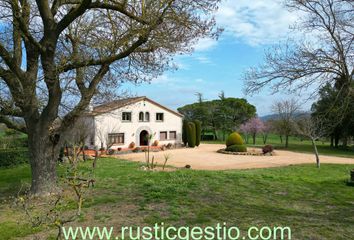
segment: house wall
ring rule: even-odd
[[[95,116],[94,118],[95,132],[95,138],[94,145],[100,149],[101,145],[105,147],[108,140],[108,133],[124,133],[124,144],[111,146],[111,148],[115,149],[119,147],[123,148],[127,148],[131,142],[134,142],[136,146],[140,146],[140,133],[144,130],[153,135],[151,142],[152,144],[155,140],[159,140],[159,145],[171,143],[182,143],[182,117],[164,109],[146,100],[142,100],[135,103],[118,109],[111,112]],[[160,131],[167,131],[169,139],[169,131],[176,131],[176,140],[166,139],[168,140],[160,140]],[[139,122],[139,112],[149,112],[150,116],[150,121]],[[132,118],[131,122],[122,121],[122,112],[132,112]],[[160,122],[156,120],[156,113],[164,113],[164,121]]]

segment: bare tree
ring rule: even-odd
[[[320,163],[319,154],[317,149],[316,142],[318,140],[326,134],[326,130],[323,118],[315,117],[304,117],[306,118],[302,118],[295,123],[294,125],[297,132],[299,134],[310,139],[312,143],[313,148],[316,159],[316,163],[318,168],[320,168]]]
[[[1,96],[0,113],[0,121],[9,127],[28,134],[32,180],[31,193],[42,194],[50,192],[57,187],[56,158],[63,140],[61,136],[66,133],[92,101],[102,100],[102,94],[113,92],[125,81],[137,83],[150,80],[170,67],[169,60],[177,53],[190,52],[194,43],[201,37],[217,37],[219,31],[214,28],[215,22],[211,15],[217,8],[218,0],[200,0],[196,1],[178,0],[154,0],[136,1],[114,0],[109,1],[77,0],[64,1],[54,0],[0,0],[0,92]],[[25,125],[12,120],[12,117],[23,118]],[[58,126],[52,125],[59,116],[62,120]]]
[[[272,109],[273,113],[277,114],[278,118],[276,122],[277,125],[278,123],[278,128],[285,137],[285,146],[287,149],[289,142],[289,137],[293,131],[294,126],[293,122],[297,114],[300,110],[300,106],[296,100],[292,99],[291,100],[287,100],[275,102],[272,107]]]
[[[338,85],[341,90],[347,93],[354,90],[352,86],[354,75],[354,5],[353,1],[345,0],[285,0],[286,5],[290,11],[297,11],[302,14],[294,28],[302,35],[288,40],[286,44],[282,44],[274,47],[265,55],[265,63],[257,67],[252,68],[247,71],[244,78],[246,83],[246,92],[250,93],[254,93],[265,87],[270,87],[276,92],[285,89],[292,91],[300,91],[306,89],[313,84],[319,87],[329,83]],[[343,107],[348,106],[344,104]]]
[[[99,138],[100,142],[101,148],[106,148],[104,149],[109,150],[114,144],[114,142],[112,142],[109,136],[111,134],[117,133],[119,130],[119,126],[115,125],[111,125],[105,126],[107,125],[102,125],[96,129],[97,131],[97,137]]]

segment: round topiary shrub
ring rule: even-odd
[[[226,141],[226,146],[228,147],[232,145],[243,145],[244,143],[243,139],[240,134],[236,133],[238,132],[234,132],[230,134]]]
[[[271,145],[267,145],[263,147],[262,150],[263,154],[272,153],[273,151],[273,146]]]
[[[232,152],[247,152],[247,147],[244,145],[230,145],[232,146],[228,146],[225,150],[225,151]]]

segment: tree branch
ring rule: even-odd
[[[66,72],[75,69],[83,67],[92,66],[94,66],[106,64],[110,64],[116,61],[126,57],[130,55],[133,52],[139,47],[145,43],[146,43],[148,39],[147,35],[143,36],[140,36],[138,40],[133,43],[129,48],[122,52],[118,54],[110,56],[100,59],[90,59],[83,61],[70,63],[65,66],[64,66],[58,71],[62,72]]]
[[[127,11],[123,4],[118,3],[110,4],[106,2],[100,2],[96,1],[96,2],[90,4],[89,8],[95,8],[111,10],[117,11],[138,22],[145,25],[149,24],[149,22],[140,17],[137,16]]]
[[[57,26],[57,31],[56,29],[57,36],[59,36],[61,32],[69,26],[72,22],[83,14],[88,8],[92,0],[83,0],[80,5],[71,9],[68,14],[63,17],[60,21]]]
[[[5,116],[1,115],[0,116],[0,123],[4,123],[8,128],[12,129],[25,133],[27,133],[27,130],[25,125],[21,125],[13,121],[9,118]]]

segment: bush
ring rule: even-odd
[[[243,139],[240,134],[236,133],[238,132],[234,132],[230,134],[226,141],[226,146],[228,147],[232,145],[243,145],[244,143]]]
[[[3,136],[5,137],[0,137],[0,148],[8,149],[11,148],[24,148],[28,147],[28,139],[25,135],[25,137],[21,136]]]
[[[204,141],[213,141],[214,139],[214,135],[206,134],[208,135],[204,135],[200,138]]]
[[[132,151],[135,153],[142,151],[141,150],[141,148],[139,147],[135,147]]]
[[[115,152],[115,150],[113,149],[108,149],[107,152],[108,155],[113,155]]]
[[[27,149],[7,149],[5,150],[0,150],[0,167],[7,167],[14,166],[26,163],[29,163],[29,153]]]
[[[188,129],[188,122],[185,120],[183,120],[182,133],[182,140],[184,145],[186,146],[188,142],[188,133],[187,135]]]
[[[196,128],[194,123],[193,122],[189,122],[187,125],[187,133],[188,143],[188,147],[194,148],[196,145]]]
[[[152,145],[153,146],[158,146],[159,145],[159,141],[157,140],[155,140]]]
[[[195,121],[194,121],[196,129],[196,146],[199,146],[200,145],[201,137],[201,121],[197,120]]]
[[[271,145],[267,145],[263,147],[262,150],[263,154],[265,154],[273,152],[273,146]]]
[[[247,147],[244,145],[230,145],[232,146],[228,146],[225,150],[225,151],[234,152],[247,152]]]
[[[135,144],[136,143],[132,142],[129,144],[129,148],[135,148]]]

